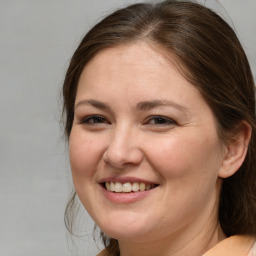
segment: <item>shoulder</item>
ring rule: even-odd
[[[256,243],[255,241],[248,255],[249,256],[256,256]]]
[[[222,241],[215,246],[202,256],[231,256],[229,255],[236,256],[256,256],[256,238],[254,238],[246,236],[234,236],[227,238]],[[106,250],[102,250],[97,256],[111,256]]]
[[[256,256],[256,239],[252,237],[246,236],[234,236],[227,238],[222,241],[215,246],[202,256],[230,256],[228,255],[237,256]]]

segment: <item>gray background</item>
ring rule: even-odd
[[[93,228],[92,221],[87,217],[87,236],[83,239],[76,239],[75,245],[67,238],[63,221],[63,215],[68,195],[71,185],[67,151],[59,124],[61,105],[59,98],[60,91],[65,71],[72,53],[88,28],[112,10],[123,5],[136,2],[129,0],[6,0],[0,0],[0,256],[42,256],[95,255],[98,250],[92,241],[90,234]],[[256,0],[220,0],[225,9],[212,0],[207,0],[206,5],[218,10],[235,28],[248,55],[255,77],[256,63]]]

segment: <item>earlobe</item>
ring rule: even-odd
[[[248,147],[250,141],[252,129],[250,125],[247,122],[243,121],[236,130],[236,132],[232,139],[225,147],[225,153],[224,153],[222,165],[219,171],[219,177],[224,178],[230,177],[231,176],[240,168],[243,163],[247,153]]]

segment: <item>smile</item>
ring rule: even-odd
[[[107,191],[119,193],[129,193],[133,192],[146,191],[154,188],[158,186],[157,184],[148,184],[141,182],[127,182],[123,183],[119,182],[104,182],[103,185]]]

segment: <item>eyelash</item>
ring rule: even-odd
[[[106,120],[103,116],[97,115],[90,115],[92,116],[88,116],[81,120],[80,123],[83,124],[95,125],[98,124],[110,124],[110,122]]]
[[[173,125],[177,124],[174,120],[163,116],[152,116],[146,120],[145,124],[154,125],[165,126],[169,125]],[[156,122],[152,124],[153,123],[149,123],[154,120]]]
[[[152,125],[165,126],[177,124],[174,120],[163,116],[151,116],[145,121],[144,125]],[[97,125],[98,124],[110,124],[110,122],[102,116],[100,115],[90,115],[92,116],[88,116],[80,121],[81,124]],[[154,123],[151,122],[154,121]]]

